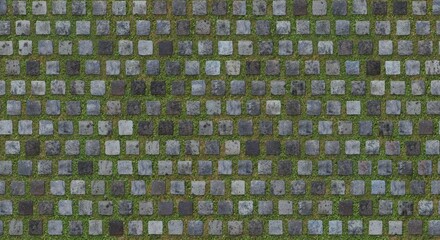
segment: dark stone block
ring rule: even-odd
[[[406,15],[407,13],[407,1],[394,1],[393,4],[393,14],[396,15]]]
[[[266,144],[266,154],[269,155],[280,155],[281,153],[281,145],[280,141],[267,141]]]
[[[188,136],[193,134],[193,122],[189,120],[184,120],[186,121],[179,121],[179,135],[184,136]]]
[[[186,0],[173,0],[172,5],[172,11],[173,15],[180,16],[186,15]]]
[[[288,100],[286,104],[286,111],[287,115],[300,115],[301,113],[301,105],[299,101],[297,100]]]
[[[83,234],[83,228],[82,221],[70,221],[69,224],[69,234],[72,236],[79,236]]]
[[[167,103],[166,109],[166,113],[169,115],[177,115],[181,114],[182,109],[181,102],[179,101],[171,101]]]
[[[204,231],[204,226],[202,221],[194,220],[190,221],[189,222],[187,228],[187,234],[190,236],[202,236]]]
[[[205,144],[205,154],[210,155],[219,155],[220,153],[220,145],[218,141],[206,141]]]
[[[371,100],[367,102],[367,114],[370,115],[380,115],[381,113],[381,101],[379,100]]]
[[[271,41],[260,41],[259,44],[259,54],[262,55],[271,55],[273,51],[273,42]]]
[[[312,181],[311,184],[311,194],[314,195],[321,195],[325,194],[326,190],[325,182],[323,181]]]
[[[255,96],[261,96],[265,95],[266,91],[266,83],[263,81],[253,81],[252,84],[251,90],[251,94]]]
[[[45,149],[47,157],[48,156],[55,156],[60,154],[61,150],[61,145],[59,141],[49,141],[44,145],[46,145]]]
[[[199,161],[198,164],[198,174],[201,175],[212,175],[212,161]]]
[[[29,223],[29,235],[42,235],[43,233],[43,221],[41,220],[30,220]]]
[[[352,165],[353,165],[352,161],[350,160],[340,160],[342,161],[338,161],[338,174],[343,176],[352,175],[353,173]]]
[[[127,114],[132,115],[139,115],[141,111],[141,102],[139,101],[129,101],[127,104]]]
[[[332,5],[333,11],[333,15],[341,16],[345,16],[347,13],[347,1],[345,0],[335,0]]]
[[[411,235],[422,235],[423,231],[423,221],[421,220],[409,220],[408,223],[408,234]]]
[[[298,61],[287,61],[285,64],[285,68],[286,76],[296,76],[300,74],[300,66]]]
[[[138,134],[142,136],[152,135],[154,130],[154,123],[151,121],[140,121],[138,125]]]
[[[355,96],[362,96],[366,94],[366,85],[365,81],[352,81],[351,84],[351,94]]]
[[[344,200],[346,201],[340,201],[339,204],[339,214],[343,216],[349,216],[353,215],[353,201],[349,200]]]
[[[333,175],[332,174],[333,170],[332,163],[330,160],[326,160],[322,161],[319,161],[318,164],[318,175],[327,176]]]
[[[303,216],[307,216],[312,215],[313,211],[313,205],[312,201],[300,201],[299,214]]]
[[[413,171],[412,166],[412,162],[410,161],[400,161],[398,164],[398,173],[401,175],[412,175]]]
[[[25,151],[27,156],[36,156],[40,154],[40,141],[36,140],[28,140],[27,142],[26,140]]]
[[[259,35],[270,35],[270,21],[266,20],[257,20],[256,23],[256,34]]]
[[[101,55],[112,55],[113,53],[113,42],[111,41],[104,40],[100,40],[98,43],[98,54]]]
[[[45,193],[45,183],[44,181],[36,180],[35,181],[31,181],[30,186],[30,193],[33,195],[44,195]]]
[[[161,41],[158,43],[159,49],[159,55],[162,56],[172,55],[173,53],[173,42],[171,41]]]
[[[429,135],[433,134],[434,128],[433,121],[428,120],[424,120],[419,122],[419,135]]]
[[[338,41],[338,54],[341,55],[351,55],[352,53],[353,46],[353,42],[349,40]]]
[[[281,176],[288,176],[292,174],[292,161],[286,160],[280,160],[282,161],[278,161],[278,175]]]
[[[76,115],[80,115],[81,113],[81,105],[79,101],[70,101],[66,102],[66,111],[67,115],[71,116]]]
[[[25,200],[27,201],[20,201],[18,205],[18,211],[19,215],[33,215],[33,202],[31,201]]]
[[[233,205],[231,201],[219,201],[218,204],[218,214],[221,215],[229,215],[233,214]]]
[[[116,196],[120,196],[125,195],[125,186],[124,181],[113,181],[111,187],[111,189],[112,195]]]
[[[259,141],[257,140],[249,140],[244,144],[246,145],[245,148],[246,155],[251,156],[256,156],[260,154],[259,143]]]
[[[182,216],[189,216],[193,214],[193,202],[191,201],[179,201],[178,206],[179,215]]]
[[[66,62],[66,71],[67,75],[79,75],[80,73],[80,61],[74,60],[70,60]]]
[[[93,162],[91,161],[78,161],[78,174],[81,175],[88,175],[93,174]]]
[[[179,75],[181,71],[180,61],[167,61],[166,64],[165,68],[167,76],[168,75]]]
[[[260,74],[260,70],[261,66],[260,61],[246,61],[246,73],[249,75],[258,75]]]
[[[177,29],[177,35],[189,35],[190,33],[190,21],[188,20],[179,20],[181,21],[177,21],[177,26],[176,31]]]
[[[300,220],[292,220],[288,222],[288,231],[289,235],[301,235],[302,233],[302,221]]]
[[[433,48],[432,41],[426,40],[422,41],[419,41],[418,44],[418,54],[421,55],[431,55],[433,51]]]
[[[41,114],[41,109],[42,109],[40,101],[36,101],[28,100],[26,103],[26,111],[27,115],[36,116]]]
[[[379,160],[378,165],[378,171],[379,175],[385,176],[393,174],[392,173],[392,165],[391,161],[385,160]]]
[[[412,180],[410,184],[410,194],[419,195],[424,195],[425,193],[425,189],[426,185],[424,181],[422,180]]]
[[[231,95],[245,95],[246,91],[246,85],[245,81],[241,80],[235,80],[237,81],[232,81],[230,87],[230,91]]]
[[[111,81],[111,93],[112,95],[121,96],[125,94],[125,81],[121,80]]]
[[[406,143],[405,141],[406,150],[406,154],[409,156],[413,156],[420,155],[421,147],[421,145],[419,141],[407,141]]]
[[[238,123],[238,134],[241,136],[248,136],[253,135],[253,125],[252,121],[246,121],[240,120]]]
[[[138,81],[132,81],[131,84],[131,91],[132,95],[145,95],[146,91],[146,85],[145,81],[141,80],[136,80]]]
[[[72,2],[71,8],[72,6],[71,13],[72,11],[72,15],[76,16],[81,15],[85,15],[86,13],[86,1],[76,0],[70,2]]]
[[[366,64],[366,74],[372,76],[380,75],[381,71],[381,62],[379,61],[372,60],[368,60]]]
[[[358,46],[358,53],[361,55],[371,55],[373,52],[373,42],[369,40],[361,40],[363,41],[359,41]]]
[[[167,1],[165,0],[155,0],[153,6],[153,13],[156,15],[162,15],[167,14],[167,8],[168,10]]]
[[[391,136],[393,132],[393,122],[391,121],[380,121],[379,124],[379,135],[382,136]]]
[[[273,125],[272,121],[260,121],[260,134],[263,135],[272,135],[273,133]]]
[[[84,81],[72,81],[70,84],[70,93],[73,95],[84,95]]]
[[[375,1],[377,2],[373,2],[373,8],[372,6],[373,14],[376,15],[386,15],[387,13],[387,2],[383,1]]]
[[[217,80],[211,82],[211,91],[212,95],[217,96],[221,96],[225,95],[226,91],[226,88],[225,81]]]
[[[153,180],[151,184],[151,195],[162,195],[166,193],[166,185],[165,181],[161,180]]]
[[[305,81],[292,81],[291,86],[291,94],[294,95],[304,95],[306,90],[306,88]]]
[[[269,60],[271,61],[266,61],[266,75],[279,75],[280,73],[280,62],[277,60]]]
[[[174,206],[172,201],[162,201],[160,202],[159,203],[158,210],[158,214],[162,216],[166,216],[171,215],[173,214],[173,210]]]
[[[398,204],[398,214],[401,216],[411,216],[413,213],[413,207],[414,209],[413,202],[411,201],[399,201]]]
[[[47,201],[41,201],[43,202],[39,202],[38,207],[40,216],[41,215],[53,215],[53,209],[54,205],[53,202]]]
[[[259,236],[263,234],[263,221],[259,220],[253,220],[249,221],[248,230],[249,228],[249,235],[252,236]]]
[[[152,81],[151,84],[151,94],[154,95],[165,95],[166,93],[166,85],[165,81]]]
[[[185,91],[185,82],[183,81],[173,81],[171,87],[171,94],[174,95],[184,95]]]
[[[300,155],[300,145],[299,141],[293,140],[295,141],[287,141],[286,144],[286,154],[289,155],[293,155],[297,156]]]
[[[18,175],[27,176],[33,175],[32,174],[32,166],[30,161],[26,161],[26,160],[24,161],[18,161],[18,167],[17,171]]]
[[[123,221],[115,220],[113,220],[109,222],[109,235],[112,236],[120,236],[124,234],[124,226]]]
[[[174,131],[174,125],[173,121],[160,121],[159,123],[159,127],[158,131],[159,135],[173,135]]]
[[[251,175],[253,171],[253,166],[252,161],[248,160],[239,160],[238,163],[238,174],[241,175]]]
[[[308,5],[307,0],[294,0],[293,5],[293,14],[297,16],[303,15],[307,15],[308,11]]]
[[[371,216],[373,213],[373,204],[371,200],[361,200],[359,203],[359,214],[362,216]]]
[[[227,14],[228,4],[227,6],[227,1],[223,0],[215,0],[212,5],[212,14],[215,15],[225,15]]]
[[[370,121],[359,121],[359,135],[364,136],[372,135],[372,122]]]
[[[26,62],[26,71],[27,75],[36,76],[40,74],[40,61],[31,60]]]

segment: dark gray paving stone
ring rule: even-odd
[[[408,222],[408,226],[407,224],[408,229],[408,233],[411,235],[421,235],[423,232],[423,221],[421,220],[411,220],[409,221]]]
[[[307,15],[308,9],[308,2],[305,0],[294,0],[293,5],[293,14],[297,16],[306,15]]]
[[[332,9],[333,15],[341,16],[345,16],[347,13],[347,1],[343,0],[336,0],[338,1],[333,1],[332,5]]]
[[[178,211],[180,216],[185,216],[194,214],[193,213],[193,202],[189,201],[180,201],[178,204]]]
[[[393,1],[393,14],[398,15],[406,15],[407,13],[407,1]]]
[[[29,222],[29,235],[42,235],[43,233],[43,221],[41,220],[32,220],[30,221]]]

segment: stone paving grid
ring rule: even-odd
[[[439,140],[440,88],[439,36],[440,32],[440,0],[417,1],[315,0],[240,0],[58,1],[0,1],[0,82],[1,108],[0,132],[2,144],[0,166],[0,235],[5,236],[116,236],[157,235],[210,236],[246,235],[270,237],[296,235],[333,235],[440,236],[438,197],[440,190]]]

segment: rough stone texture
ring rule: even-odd
[[[440,32],[440,1],[376,0],[134,0],[11,1],[0,0],[0,94],[3,100],[0,105],[0,146],[4,146],[0,162],[0,235],[4,238],[40,236],[44,238],[59,237],[141,238],[162,237],[202,238],[231,236],[269,238],[326,238],[330,237],[433,238],[440,236],[437,197],[440,193],[439,134],[440,96],[440,69],[438,36]]]

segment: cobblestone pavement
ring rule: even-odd
[[[297,235],[303,238],[319,235],[324,239],[338,234],[343,238],[374,235],[428,238],[440,234],[439,202],[440,186],[439,142],[440,88],[439,36],[440,32],[440,0],[416,1],[344,0],[248,0],[48,1],[0,0],[0,234],[2,238],[61,235],[70,238],[125,236],[180,235],[185,238],[240,235],[279,238]]]

